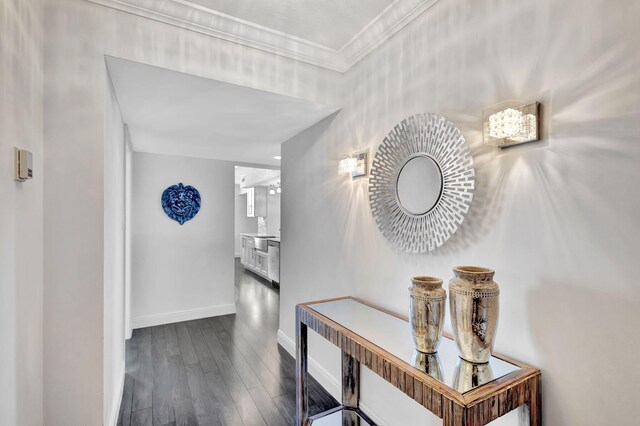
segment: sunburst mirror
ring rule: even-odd
[[[374,218],[383,235],[402,250],[413,253],[424,253],[438,248],[453,235],[462,223],[473,199],[474,179],[473,159],[461,131],[444,117],[434,114],[420,114],[404,119],[391,130],[378,148],[372,163],[369,180],[369,200]]]

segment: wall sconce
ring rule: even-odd
[[[350,174],[353,179],[364,177],[368,175],[368,151],[363,151],[345,158],[339,161],[338,166],[338,174]]]
[[[540,102],[534,102],[524,105],[516,101],[510,101],[484,111],[483,116],[483,139],[485,144],[502,148],[506,147],[540,140]]]

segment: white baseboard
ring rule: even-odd
[[[341,401],[341,397],[342,393],[340,381],[317,362],[313,357],[308,356],[308,373],[319,382],[337,401]],[[277,341],[289,354],[295,358],[296,354],[296,346],[294,341],[290,338],[279,328],[277,335]],[[389,426],[387,422],[382,421],[372,408],[361,401],[359,406],[373,422],[380,426]]]
[[[121,370],[118,377],[118,382],[113,392],[114,393],[110,409],[111,409],[110,414],[109,412],[107,423],[104,424],[107,426],[116,426],[117,422],[123,394],[125,378],[125,364],[126,363],[122,362]]]
[[[308,362],[308,371],[336,400],[340,401],[342,392],[340,382],[315,360],[309,355]],[[286,335],[283,331],[279,329],[277,335],[277,342],[295,358],[296,356],[296,349],[295,342]]]
[[[232,314],[236,313],[236,308],[235,303],[231,304],[206,307],[193,309],[152,315],[136,317],[132,320],[133,325],[132,328],[135,329],[160,325],[198,319],[202,318]]]

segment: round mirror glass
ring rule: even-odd
[[[433,208],[439,200],[442,189],[443,181],[442,175],[440,169],[433,159],[427,156],[416,156],[405,163],[398,175],[396,191],[398,199],[403,208],[409,213],[415,215],[420,215],[425,214]]]

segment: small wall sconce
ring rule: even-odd
[[[540,140],[540,102],[534,102],[524,105],[517,101],[509,101],[492,108],[484,111],[483,116],[483,134],[484,144],[495,146],[502,148],[506,147]]]
[[[338,174],[350,174],[353,179],[364,177],[368,175],[368,151],[364,151],[352,155],[345,158],[339,161],[338,166]]]

